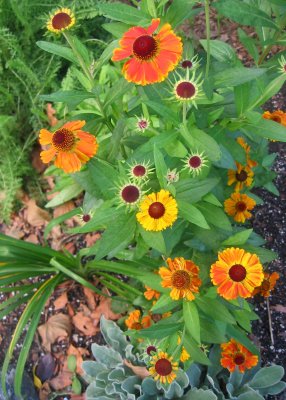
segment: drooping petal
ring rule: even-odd
[[[40,154],[41,159],[43,163],[49,163],[53,159],[56,154],[56,150],[52,147],[50,149],[42,151]]]

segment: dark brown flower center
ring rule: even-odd
[[[247,205],[242,201],[238,201],[235,206],[236,210],[240,212],[244,212],[247,208]]]
[[[146,350],[146,351],[149,356],[152,355],[152,352],[156,353],[157,350],[156,347],[151,345],[152,346],[148,346]]]
[[[281,123],[281,117],[279,116],[272,116],[271,119],[276,122],[279,123]]]
[[[145,120],[140,120],[139,119],[138,124],[139,129],[144,130],[148,127],[148,122]]]
[[[239,353],[235,355],[234,359],[233,359],[235,364],[238,365],[240,365],[244,363],[245,359],[244,355]]]
[[[142,324],[138,322],[134,322],[131,326],[131,329],[137,330],[141,330],[143,328]]]
[[[182,67],[186,69],[188,68],[192,68],[193,64],[192,61],[188,60],[184,60],[181,64]]]
[[[157,51],[158,46],[156,41],[152,36],[148,35],[142,35],[135,40],[133,44],[133,52],[135,56],[141,60],[148,60],[154,57]]]
[[[86,214],[82,216],[82,220],[85,222],[86,222],[90,221],[91,217],[89,214]]]
[[[122,189],[121,194],[122,199],[127,203],[134,203],[138,200],[140,196],[140,192],[137,186],[132,185],[128,185]]]
[[[186,81],[179,83],[176,88],[176,92],[179,97],[185,99],[191,99],[196,93],[196,89],[194,85],[190,82]]]
[[[201,158],[198,156],[192,156],[188,161],[190,167],[193,168],[198,168],[200,167],[202,162],[201,163]]]
[[[159,359],[155,364],[155,371],[156,371],[158,375],[162,376],[166,376],[170,374],[172,371],[172,365],[170,361],[166,359],[162,358],[163,359]]]
[[[146,173],[146,168],[142,165],[137,165],[133,168],[133,172],[134,176],[139,177],[141,177],[145,175]]]
[[[68,27],[72,20],[70,16],[67,13],[63,12],[59,12],[61,13],[57,13],[52,19],[52,24],[53,28],[59,30]]]
[[[164,205],[160,202],[155,202],[151,204],[148,210],[149,215],[153,218],[156,219],[158,219],[162,217],[165,213],[165,209]]]
[[[269,281],[267,280],[263,280],[262,284],[261,285],[261,289],[267,291],[270,289],[270,285],[271,286]]]
[[[186,271],[182,270],[178,270],[172,274],[172,286],[178,289],[186,289],[190,287],[191,280],[190,278],[190,274]]]
[[[52,143],[56,150],[66,152],[70,151],[73,147],[75,143],[75,137],[72,131],[68,131],[70,130],[63,128],[58,130],[53,134],[52,139]]]
[[[229,276],[232,280],[236,282],[240,282],[244,280],[246,276],[246,271],[245,267],[240,264],[234,264],[229,270]]]
[[[237,171],[236,176],[236,180],[240,182],[245,182],[243,181],[247,180],[247,178],[248,176],[246,171],[244,170],[242,170],[238,173]]]

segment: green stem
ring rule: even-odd
[[[77,49],[75,45],[72,36],[68,33],[70,32],[63,32],[63,34],[68,43],[77,59],[83,71],[90,82],[92,87],[93,87],[93,83],[94,83],[92,75],[90,71],[86,65],[81,55]]]
[[[282,19],[281,23],[280,24],[280,30],[276,31],[273,37],[272,43],[271,43],[267,46],[266,47],[260,56],[257,64],[260,65],[261,65],[265,58],[268,54],[272,47],[279,38],[280,35],[284,30],[286,23],[286,14],[285,14]]]
[[[207,79],[208,78],[210,65],[210,11],[209,0],[205,0],[205,18],[206,30],[207,48],[207,58],[206,71],[205,75]]]
[[[184,101],[183,106],[183,125],[186,125],[187,120],[186,116],[187,118],[187,105]]]

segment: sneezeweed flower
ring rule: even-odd
[[[137,117],[136,126],[136,130],[140,132],[144,132],[150,125],[150,120],[142,116],[140,117],[141,118]]]
[[[285,74],[286,72],[286,61],[284,56],[282,55],[280,59],[278,61],[280,66],[279,71],[283,74]]]
[[[203,82],[200,79],[200,75],[196,80],[194,73],[191,78],[181,79],[174,84],[173,89],[173,93],[175,97],[179,102],[186,103],[190,105],[192,104],[196,107],[197,107],[196,102],[201,96],[202,98],[202,92],[200,88]]]
[[[182,347],[180,357],[180,361],[183,362],[188,361],[186,360],[190,359],[190,355],[187,351],[183,345]],[[181,342],[181,338],[179,335],[178,338],[177,344],[179,345]]]
[[[286,113],[280,110],[277,110],[273,112],[272,113],[268,111],[264,112],[262,116],[264,119],[268,119],[278,123],[286,127]]]
[[[86,212],[85,213],[83,209],[81,209],[81,214],[79,214],[77,215],[80,221],[80,224],[83,225],[84,225],[91,220],[94,214],[92,211]]]
[[[191,152],[184,160],[184,165],[185,163],[184,169],[187,169],[193,176],[197,176],[201,174],[202,170],[207,164],[207,159],[205,156],[204,152],[199,153],[198,151],[194,152]]]
[[[157,299],[156,300],[160,297],[160,292],[157,291],[153,289],[148,286],[145,285],[146,291],[145,289],[144,296],[147,300]]]
[[[148,175],[154,170],[151,168],[150,167],[150,163],[149,161],[147,162],[143,162],[139,163],[135,162],[129,167],[129,177],[134,180],[141,181],[147,180],[148,179]]]
[[[67,8],[59,8],[54,12],[50,14],[50,17],[47,23],[47,29],[52,32],[58,34],[69,29],[74,26],[76,20],[74,14],[71,9]]]
[[[212,282],[217,288],[218,293],[227,300],[235,299],[239,297],[246,298],[251,297],[255,287],[260,286],[263,280],[264,275],[263,272],[263,268],[257,255],[249,253],[242,249],[236,248],[228,248],[218,254],[218,261],[211,265],[210,275]]]
[[[50,148],[41,152],[40,156],[43,163],[48,163],[55,158],[55,166],[62,169],[67,173],[73,173],[79,171],[82,165],[84,164],[97,153],[98,145],[95,137],[89,133],[81,130],[81,128],[85,125],[85,121],[72,121],[66,123],[59,129],[52,133],[45,129],[40,129],[39,141],[41,145],[50,145]]]
[[[157,34],[154,33],[158,28],[160,23],[160,19],[152,19],[151,25],[147,28],[139,27],[139,26],[131,28],[125,33],[120,41],[120,48],[114,49],[112,60],[119,61],[128,58],[130,59],[124,65],[122,71],[126,80],[141,85],[145,85],[163,81],[176,66],[181,58],[182,52],[182,45],[181,38],[176,36],[169,24],[164,24]]]
[[[236,192],[236,193],[231,194],[230,198],[229,198],[224,202],[224,206],[225,212],[229,215],[233,217],[236,222],[244,223],[246,220],[252,217],[252,214],[248,211],[250,211],[255,207],[256,203],[253,199],[245,194],[241,194]]]
[[[173,362],[173,358],[165,352],[160,351],[153,356],[150,362],[151,366],[149,368],[149,372],[157,382],[159,380],[163,384],[170,384],[175,380],[176,376],[176,372],[174,372],[178,370],[178,362]]]
[[[193,71],[199,67],[199,64],[198,55],[196,55],[190,59],[184,59],[180,64],[182,68],[187,70],[191,70]]]
[[[168,186],[169,184],[177,182],[179,179],[179,174],[176,169],[170,170],[172,169],[168,169],[167,171],[166,178]]]
[[[139,206],[140,210],[136,215],[138,222],[142,225],[145,230],[150,231],[161,231],[171,226],[176,221],[178,213],[178,209],[176,200],[170,195],[170,192],[162,189],[159,193],[152,193],[146,196],[142,201]]]
[[[241,373],[244,373],[246,369],[250,369],[258,364],[258,356],[253,354],[246,348],[242,345],[233,339],[232,338],[229,342],[221,344],[221,349],[222,349],[220,362],[223,367],[228,369],[230,372],[234,372],[237,366]]]
[[[239,137],[236,139],[238,144],[245,150],[246,154],[247,165],[251,168],[256,167],[258,163],[250,158],[249,156],[251,149],[250,145],[248,145],[245,141],[243,137]]]
[[[249,166],[244,166],[238,162],[236,162],[237,169],[235,170],[228,170],[228,183],[227,183],[229,186],[235,183],[235,190],[236,192],[240,191],[245,187],[243,186],[250,187],[253,182],[253,178],[254,174],[252,170]]]
[[[151,326],[152,322],[151,318],[149,315],[145,316],[141,316],[141,314],[140,310],[135,310],[131,312],[130,312],[128,317],[125,321],[126,326],[130,329],[139,330],[143,329],[148,328]]]
[[[169,258],[167,260],[168,268],[163,266],[159,270],[159,274],[162,279],[161,283],[162,287],[171,289],[170,296],[173,300],[178,300],[184,298],[191,301],[195,299],[194,293],[198,293],[202,282],[199,276],[199,268],[194,262],[190,260],[186,260],[182,257],[177,257],[173,259]]]
[[[255,288],[253,292],[253,296],[257,295],[258,294],[264,297],[269,297],[271,293],[270,293],[274,288],[276,286],[276,282],[279,278],[280,277],[278,273],[277,272],[269,273],[264,272],[264,278],[260,286]]]
[[[119,188],[118,197],[120,204],[126,206],[130,208],[134,208],[138,203],[140,200],[142,195],[142,191],[140,187],[140,186],[135,183],[131,182],[128,182],[120,187]]]

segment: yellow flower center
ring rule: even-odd
[[[165,376],[169,375],[172,371],[172,365],[170,361],[166,359],[162,358],[163,359],[159,359],[155,364],[155,371],[161,376]]]
[[[236,176],[236,180],[240,182],[244,182],[243,181],[247,180],[247,178],[248,176],[246,171],[244,170],[240,170],[242,171],[238,173],[237,171]]]
[[[154,36],[146,35],[142,35],[135,40],[133,44],[133,54],[138,58],[141,60],[149,60],[153,58],[156,54],[157,53],[158,45],[156,41],[153,37]]]
[[[52,19],[52,24],[53,28],[58,30],[63,29],[69,26],[72,20],[69,14],[68,14],[64,12],[59,12],[61,13],[57,13]]]
[[[228,272],[231,279],[236,282],[240,282],[244,280],[246,276],[246,271],[245,267],[240,264],[234,264],[229,270],[229,272]]]
[[[165,213],[165,209],[164,205],[160,202],[155,202],[151,204],[148,210],[149,215],[153,218],[156,219],[158,219],[162,217]]]
[[[190,275],[187,271],[181,270],[177,270],[179,271],[174,272],[172,276],[172,286],[178,289],[185,289],[189,288],[191,282]]]
[[[233,359],[235,364],[238,365],[244,364],[243,363],[245,360],[245,358],[243,354],[239,353],[235,355],[234,359]]]
[[[55,148],[59,151],[66,152],[70,151],[73,147],[75,143],[75,137],[72,131],[71,131],[67,129],[63,128],[58,130],[53,134],[52,139],[52,143]]]
[[[236,203],[235,207],[238,212],[243,212],[247,209],[247,205],[242,201],[240,201]]]

